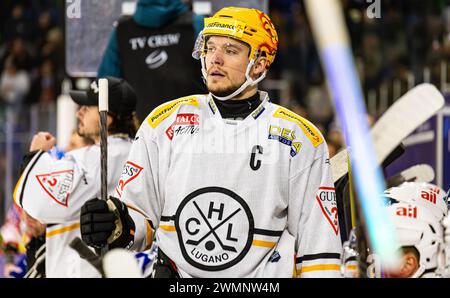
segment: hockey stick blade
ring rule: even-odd
[[[405,182],[430,182],[434,179],[435,175],[433,168],[427,164],[419,164],[404,170],[398,174],[387,179],[386,184],[387,188],[397,186]]]
[[[378,164],[381,164],[383,161],[401,142],[405,138],[443,107],[445,102],[444,98],[435,86],[427,83],[423,83],[413,88],[395,102],[382,116],[375,124],[371,130]],[[348,155],[347,148],[336,154],[330,161],[332,168],[333,181],[335,182],[347,173],[348,169]]]

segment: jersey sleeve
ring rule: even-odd
[[[157,144],[148,134],[152,131],[140,128],[133,143],[121,176],[116,189],[116,195],[128,206],[129,212],[136,225],[135,238],[133,249],[138,250],[143,250],[151,246],[153,234],[159,224],[162,205],[160,201],[161,196],[158,176],[160,163],[159,162],[159,154]]]
[[[288,213],[288,228],[291,233],[296,236],[296,242],[295,246],[296,254],[296,273],[298,277],[340,277],[340,258],[342,251],[342,247],[339,232],[338,216],[335,191],[331,176],[330,164],[327,151],[323,155],[315,159],[311,165],[291,177],[289,183],[290,203]]]
[[[29,215],[46,224],[52,224],[63,223],[69,221],[79,220],[79,211],[83,203],[91,198],[95,197],[86,182],[85,173],[75,160],[70,158],[66,158],[61,160],[57,160],[45,152],[41,151],[35,154],[26,167],[18,181],[13,195],[15,203],[24,209]],[[90,183],[94,184],[97,182],[93,181]]]

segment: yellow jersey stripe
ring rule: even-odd
[[[80,227],[80,223],[77,223],[64,227],[50,231],[48,231],[46,232],[46,236],[47,238],[63,233],[71,231],[79,228]]]
[[[164,225],[160,225],[159,227],[164,230],[168,232],[172,232],[176,231],[176,230],[175,226]]]
[[[308,272],[316,271],[320,271],[335,270],[340,271],[340,265],[336,264],[317,264],[319,265],[303,266],[301,269],[301,273]]]
[[[271,248],[275,247],[277,243],[276,242],[272,242],[259,240],[253,240],[252,245],[254,246],[258,246],[262,247]]]
[[[16,205],[19,205],[21,207],[23,207],[18,204],[20,203],[18,201],[17,194],[18,190],[23,178],[24,175],[23,172],[16,184],[13,192],[13,200]]]

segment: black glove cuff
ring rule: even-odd
[[[109,198],[114,204],[118,211],[120,216],[120,220],[122,221],[122,232],[119,238],[115,239],[113,242],[109,243],[108,248],[110,249],[117,248],[121,248],[130,249],[134,243],[134,236],[136,228],[133,220],[131,216],[129,215],[128,208],[122,201],[117,198],[110,196]]]

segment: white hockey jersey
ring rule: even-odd
[[[88,200],[100,196],[100,148],[97,144],[69,152],[62,160],[56,160],[47,153],[42,151],[36,154],[26,167],[17,184],[14,194],[15,203],[22,207],[29,215],[48,225],[46,231],[46,277],[100,277],[99,273],[89,264],[79,257],[78,253],[67,245],[76,237],[81,237],[79,220],[81,207]],[[113,195],[127,157],[131,144],[131,139],[115,136],[108,136],[108,194]]]
[[[261,105],[242,121],[223,119],[210,95],[194,95],[171,101],[156,108],[141,125],[133,144],[117,190],[123,200],[130,208],[130,212],[136,224],[135,243],[133,249],[142,250],[149,246],[153,235],[159,247],[176,265],[182,277],[340,277],[340,256],[342,251],[337,218],[336,195],[331,177],[327,146],[320,132],[311,123],[285,108],[272,103],[265,92],[260,92]]]

